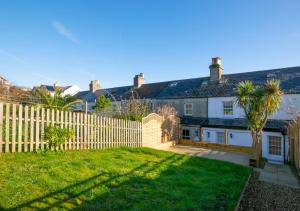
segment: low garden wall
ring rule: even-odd
[[[252,148],[250,147],[238,146],[225,144],[211,143],[200,141],[194,141],[183,139],[182,138],[179,142],[179,144],[189,145],[201,147],[213,149],[222,150],[230,151],[235,152],[239,152],[251,154],[252,152]]]

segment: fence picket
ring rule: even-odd
[[[69,122],[68,127],[69,125],[69,129],[73,129],[74,133],[74,137],[73,139],[69,139],[68,142],[68,149],[70,150],[74,149],[72,145],[72,140],[75,144],[75,139],[76,135],[75,132],[76,132],[74,124],[76,123],[75,118],[74,118],[73,117],[71,112],[68,112],[68,116]],[[72,113],[75,115],[73,116],[75,117],[76,113]],[[73,120],[71,119],[73,118]]]
[[[24,121],[24,142],[23,140],[24,144],[24,152],[27,152],[28,150],[28,110],[29,110],[28,106],[25,106]]]
[[[2,140],[3,132],[2,133],[3,129],[3,103],[0,102],[0,153],[2,153],[2,149],[3,145],[2,141],[3,142]]]
[[[101,148],[100,147],[100,130],[101,132],[100,127],[100,118],[101,117],[97,116],[97,149]]]
[[[79,120],[80,114],[78,113],[73,113],[73,128],[74,132],[76,131],[75,135],[74,133],[73,145],[73,149],[79,150],[80,146],[80,139],[79,141],[80,133],[80,118]],[[76,125],[75,123],[76,121]]]
[[[90,120],[90,130],[91,132],[90,137],[91,135],[90,142],[90,149],[93,149],[94,147],[94,115],[91,115]]]
[[[37,151],[39,148],[39,131],[40,133],[39,123],[40,119],[39,118],[40,109],[38,107],[36,110],[36,120],[35,118],[36,125],[36,129],[35,133],[36,131],[35,140],[35,150]]]
[[[50,124],[50,111],[51,113],[50,109],[47,109],[46,114],[46,127],[48,128]],[[46,139],[44,144],[46,145],[43,147],[48,148],[49,147],[48,140]]]
[[[97,149],[97,132],[98,130],[97,125],[98,127],[97,121],[97,117],[95,114],[94,121],[94,149]]]
[[[107,117],[104,117],[104,148],[107,148],[107,144],[108,130],[108,126]]]
[[[99,139],[100,145],[100,149],[103,149],[103,144],[102,146],[103,142],[103,119],[101,115],[100,118],[100,124],[99,129],[100,141]]]
[[[33,151],[34,139],[34,107],[31,107],[30,112],[30,149],[29,149],[31,153]]]
[[[5,152],[9,152],[9,133],[10,117],[10,105],[8,102],[6,105],[6,116],[5,118],[6,122],[5,127]]]
[[[62,110],[61,112],[57,111],[58,114],[61,114],[59,116],[61,117],[57,119],[59,119],[60,128],[64,128],[64,113]],[[63,148],[63,145],[62,143],[59,147],[62,151]]]
[[[68,125],[69,122],[68,113],[66,110],[64,113],[65,118],[64,116],[64,126],[67,130],[69,127],[69,123]],[[65,141],[64,150],[68,150],[68,146],[70,139],[69,139]]]
[[[12,107],[12,130],[11,132],[12,134],[11,149],[12,152],[15,152],[16,144],[16,104],[13,104]]]
[[[84,145],[83,146],[84,140],[84,136],[83,121],[83,115],[81,112],[80,117],[80,147],[81,145],[80,149],[83,149]]]
[[[114,120],[115,119],[111,118],[111,147],[115,147],[115,131],[114,128],[115,130],[114,125]]]
[[[41,110],[41,141],[40,139],[41,150],[44,150],[44,144],[45,128],[45,110],[43,107]]]
[[[109,137],[109,148],[112,148],[113,144],[113,135],[112,124],[112,120],[109,116],[109,135],[108,133]]]

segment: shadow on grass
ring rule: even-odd
[[[206,166],[199,165],[197,158],[187,158],[182,155],[172,155],[157,163],[149,162],[143,164],[123,174],[115,173],[101,173],[77,183],[66,187],[57,191],[51,192],[43,196],[19,205],[12,209],[37,209],[41,210],[56,209],[103,210],[126,210],[130,209],[137,210],[158,210],[184,209],[225,210],[233,208],[238,198],[244,183],[237,185],[238,178],[221,182],[215,181],[214,172],[217,168],[213,166],[213,161],[202,161],[207,163],[208,169],[201,169]],[[232,188],[235,186],[240,186],[237,190]]]
[[[165,165],[179,159],[174,159],[175,155],[172,155],[161,161],[152,166],[149,165],[150,162],[145,163],[133,169],[126,173],[122,174],[101,173],[94,176],[71,185],[57,191],[51,192],[43,196],[27,202],[19,205],[13,209],[50,209],[55,207],[57,208],[61,207],[64,208],[68,208],[61,204],[65,203],[89,193],[92,190],[97,188],[101,186],[105,186],[113,189],[114,187],[113,183],[123,178],[126,180],[127,177],[132,178],[130,177],[135,177],[134,174],[135,172],[140,171],[146,174],[157,169],[160,165]],[[68,203],[69,208],[78,206],[78,201],[74,202]],[[103,179],[103,177],[107,178],[109,179]],[[182,158],[183,156],[179,157]]]

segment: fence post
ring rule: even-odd
[[[44,144],[45,128],[45,110],[46,109],[42,108],[41,113],[41,150],[44,150]]]
[[[16,145],[16,105],[14,104],[12,104],[12,139],[11,150],[14,154],[15,151]]]
[[[36,124],[36,129],[35,133],[36,131],[35,138],[35,150],[37,151],[39,148],[39,129],[40,131],[39,124],[39,120],[40,122],[39,115],[40,110],[38,107],[36,110],[36,116],[35,120]]]
[[[2,149],[3,145],[2,143],[3,129],[3,104],[4,103],[0,102],[0,129],[1,127],[0,134],[0,153],[2,153]]]

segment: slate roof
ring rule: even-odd
[[[240,129],[247,130],[248,128],[248,124],[246,119],[240,118],[231,119],[211,118],[191,117],[187,117],[185,116],[181,118],[181,124],[186,125],[195,125],[203,127],[223,128],[234,129]],[[289,122],[290,121],[283,120],[279,120],[269,119],[266,124],[264,128],[265,131],[280,132],[281,132],[285,131]]]
[[[63,91],[71,87],[72,86],[64,86],[66,87],[61,86],[47,85],[40,85],[40,87],[43,87],[47,89],[48,91],[53,92],[55,91],[55,88],[63,89],[61,90]]]
[[[281,87],[286,94],[296,94],[300,93],[300,67],[291,67],[285,68],[250,72],[231,74],[224,74],[219,82],[210,82],[209,77],[205,77],[170,81],[155,83],[150,83],[142,85],[139,89],[132,86],[127,86],[98,90],[94,93],[87,91],[78,93],[77,97],[81,99],[88,99],[89,102],[95,101],[95,98],[100,95],[113,96],[117,100],[129,98],[132,94],[137,95],[142,99],[145,98],[151,99],[156,98],[156,99],[185,98],[195,98],[218,97],[234,96],[235,92],[235,88],[240,81],[249,80],[256,84],[262,84],[269,79],[279,79],[281,82]]]

